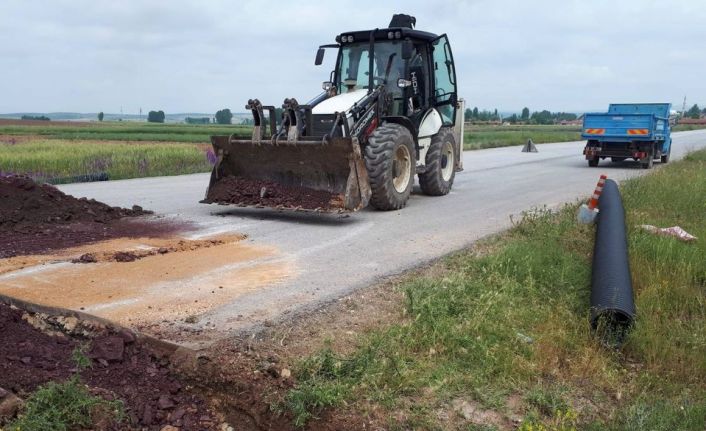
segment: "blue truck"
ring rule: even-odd
[[[611,104],[607,113],[586,113],[583,120],[582,139],[588,140],[583,152],[590,167],[598,167],[599,160],[609,158],[614,162],[621,162],[627,159],[633,159],[640,162],[643,168],[648,169],[652,167],[654,160],[659,160],[663,163],[668,163],[671,151],[670,120],[671,103],[650,103],[648,104]]]

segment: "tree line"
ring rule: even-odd
[[[699,108],[698,104],[694,104],[687,112],[686,110],[685,116],[686,116],[693,119],[699,119],[702,115],[706,116],[706,107],[702,109],[700,108]]]
[[[547,110],[537,111],[531,113],[528,107],[523,108],[520,115],[514,114],[507,117],[503,117],[499,114],[497,108],[493,111],[484,110],[480,111],[476,106],[473,109],[467,108],[464,113],[464,120],[468,122],[507,122],[513,124],[519,123],[530,124],[553,124],[565,121],[573,121],[577,119],[577,115],[573,113],[559,112],[551,112]]]

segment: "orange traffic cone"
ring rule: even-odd
[[[599,209],[598,210],[599,199],[603,189],[607,175],[601,175],[593,194],[589,200],[588,205],[584,204],[581,205],[578,212],[577,217],[578,222],[584,224],[590,224],[594,222]]]

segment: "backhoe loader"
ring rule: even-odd
[[[417,174],[423,194],[436,196],[449,194],[456,172],[462,170],[463,128],[463,101],[457,97],[456,73],[451,49],[447,36],[416,30],[414,17],[394,14],[388,28],[340,33],[335,39],[336,43],[319,46],[314,64],[321,66],[326,50],[337,49],[336,67],[322,86],[323,92],[304,105],[291,97],[283,101],[280,119],[274,105],[264,105],[257,99],[250,99],[245,108],[252,112],[254,123],[251,139],[241,139],[235,136],[212,136],[211,141],[217,158],[203,203],[231,204],[236,206],[337,213],[356,211],[370,205],[380,210],[396,210],[406,206]]]

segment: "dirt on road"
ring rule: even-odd
[[[78,198],[65,194],[51,185],[37,183],[28,177],[11,175],[0,177],[0,259],[21,255],[47,253],[53,250],[120,237],[160,236],[177,231],[185,227],[166,223],[134,219],[152,213],[134,205],[131,209],[110,206],[92,199]]]
[[[301,208],[305,209],[327,211],[342,209],[344,204],[342,195],[325,191],[301,187],[285,186],[272,181],[262,181],[230,176],[221,179],[210,188],[205,203],[211,203],[232,204],[252,206],[262,206],[289,209]]]

